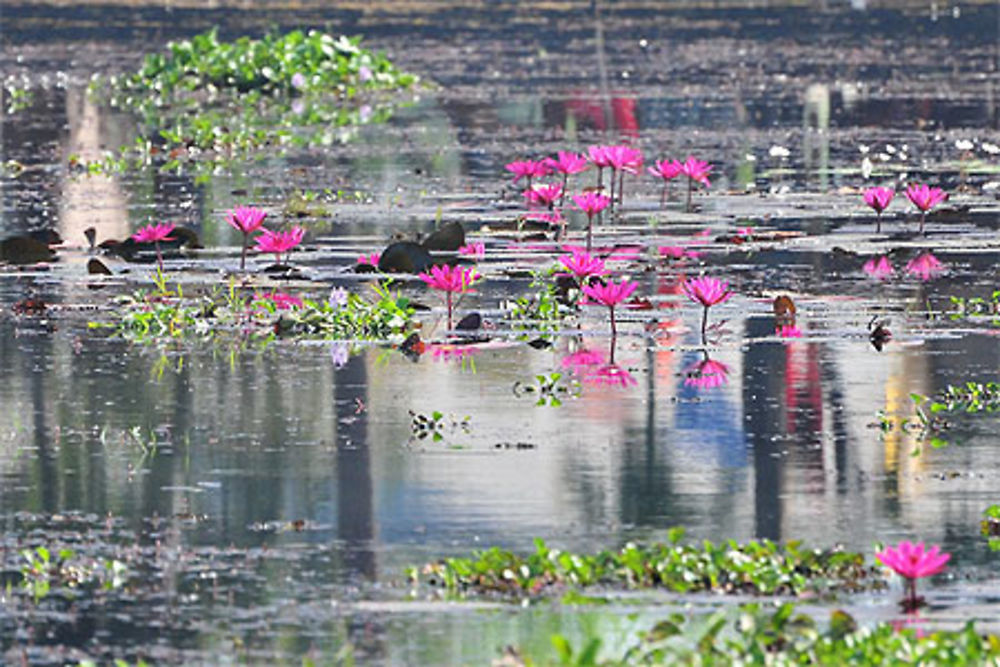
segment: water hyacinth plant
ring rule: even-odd
[[[449,331],[453,329],[453,295],[471,292],[473,284],[481,278],[480,274],[470,267],[443,265],[445,266],[432,266],[429,273],[421,273],[417,276],[435,290],[444,291],[446,295],[447,315],[447,325]]]

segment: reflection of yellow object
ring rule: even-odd
[[[886,383],[886,414],[894,419],[894,427],[884,435],[884,466],[886,472],[896,472],[901,467],[901,462],[905,460],[910,462],[907,466],[911,472],[918,472],[923,469],[923,448],[913,435],[901,427],[900,421],[907,418],[915,420],[915,412],[910,393],[926,391],[927,375],[923,357],[911,354],[895,357],[904,366],[897,372],[891,372]],[[910,457],[910,452],[916,447],[920,447],[920,455]],[[920,387],[911,389],[916,384]]]

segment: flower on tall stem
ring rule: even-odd
[[[907,593],[903,600],[903,605],[908,608],[916,608],[921,602],[916,593],[916,579],[934,575],[943,571],[950,558],[950,554],[946,552],[941,552],[940,547],[935,545],[926,550],[923,543],[912,543],[908,541],[902,541],[896,548],[887,547],[875,554],[878,561],[904,578]]]
[[[549,168],[563,176],[562,183],[562,193],[559,200],[559,206],[562,206],[564,196],[568,186],[568,176],[580,173],[589,168],[589,164],[587,158],[575,152],[559,151],[556,158],[547,158],[545,161]]]
[[[591,192],[587,192],[581,195],[574,195],[573,200],[577,207],[586,214],[588,219],[586,252],[590,252],[592,244],[592,229],[593,217],[609,206],[610,198],[602,194]]]
[[[155,224],[150,224],[138,230],[132,237],[133,240],[140,243],[154,243],[159,271],[163,272],[162,256],[160,246],[160,241],[170,241],[175,240],[174,237],[168,236],[175,230],[175,225],[171,223],[159,223]]]
[[[939,188],[935,187],[930,187],[926,184],[910,185],[906,190],[906,196],[921,212],[921,218],[919,232],[923,235],[926,216],[927,212],[931,210],[939,203],[947,199],[948,195]]]
[[[421,273],[417,276],[432,288],[446,293],[448,331],[452,329],[453,315],[453,295],[471,292],[473,284],[482,276],[471,267],[444,265],[446,266],[432,266],[429,273]]]
[[[863,194],[864,202],[876,212],[877,218],[877,225],[876,232],[880,234],[881,216],[884,210],[888,207],[895,195],[894,189],[883,187],[873,187],[866,190]]]
[[[225,216],[227,223],[243,235],[240,269],[244,270],[250,234],[259,229],[262,225],[267,215],[265,211],[252,206],[238,206],[226,212]]]
[[[665,207],[666,202],[669,197],[669,188],[674,179],[683,172],[681,163],[677,159],[671,160],[664,159],[656,161],[653,166],[648,168],[649,173],[662,179],[663,181],[663,187],[660,204],[661,208]]]
[[[256,245],[256,249],[260,252],[267,252],[275,254],[275,260],[277,264],[281,264],[281,255],[289,251],[301,243],[305,233],[304,229],[296,226],[289,231],[272,231],[266,229],[262,230],[262,234],[255,239]]]
[[[605,145],[588,146],[587,153],[588,160],[597,167],[598,176],[597,181],[597,191],[603,190],[603,170],[611,166],[609,151],[610,147]]]
[[[906,266],[906,272],[925,281],[929,280],[941,273],[945,270],[945,265],[941,262],[930,252],[926,252],[909,261]]]
[[[707,319],[710,307],[724,302],[732,296],[728,283],[708,276],[685,280],[682,288],[685,294],[693,301],[701,304],[704,308],[701,329],[702,341],[704,345],[706,337]]]
[[[614,307],[624,302],[637,290],[638,285],[624,277],[619,283],[612,282],[602,283],[598,281],[582,285],[581,288],[586,298],[585,303],[595,303],[608,307],[610,312],[612,338],[616,337],[617,333]]]
[[[643,157],[641,151],[625,145],[606,146],[605,153],[608,164],[612,170],[610,198],[612,210],[616,201],[621,204],[623,200],[622,192],[625,172],[636,174],[641,168]],[[616,198],[615,190],[616,185],[616,176],[618,193]]]
[[[570,255],[564,255],[559,258],[560,263],[574,276],[581,285],[585,283],[587,278],[594,276],[604,275],[608,273],[603,260],[593,256],[589,253],[578,249],[573,249]]]
[[[505,165],[505,169],[514,175],[513,182],[515,183],[522,178],[526,178],[527,184],[527,189],[531,188],[533,178],[545,176],[552,172],[549,166],[544,160],[521,160],[519,161],[514,161]]]
[[[713,168],[709,163],[698,159],[690,155],[681,166],[681,171],[688,179],[688,183],[686,209],[689,213],[692,209],[692,192],[694,183],[698,183],[708,189],[711,185],[709,176]]]

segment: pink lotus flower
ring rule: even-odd
[[[138,230],[131,238],[140,243],[153,243],[156,251],[158,267],[161,274],[163,270],[162,257],[159,242],[176,240],[168,235],[175,229],[175,225],[171,223],[161,223],[159,224],[150,224]]]
[[[226,212],[225,218],[227,223],[242,234],[243,238],[240,269],[245,269],[245,262],[247,250],[249,242],[249,235],[261,227],[267,215],[265,211],[251,206],[239,206]]]
[[[945,265],[941,262],[931,253],[927,252],[909,261],[906,266],[906,272],[919,278],[924,281],[927,281],[941,273],[945,270]]]
[[[526,178],[530,189],[532,179],[536,177],[542,177],[551,173],[548,165],[545,161],[527,160],[515,161],[505,165],[505,169],[514,174],[513,182],[516,182],[522,178]]]
[[[452,330],[453,295],[471,292],[473,284],[481,278],[480,274],[470,267],[444,265],[446,266],[432,266],[429,273],[421,273],[417,276],[432,288],[446,293],[448,317],[448,329]]]
[[[610,203],[610,198],[601,194],[592,192],[588,192],[581,195],[573,195],[573,202],[588,216],[587,241],[587,251],[589,252],[591,248],[592,238],[592,226],[593,216],[604,210]]]
[[[802,338],[802,331],[794,324],[784,324],[776,328],[776,334],[781,338]]]
[[[471,257],[475,259],[481,259],[485,257],[485,244],[482,242],[472,242],[460,247],[458,250],[459,255]]]
[[[256,248],[259,252],[267,252],[275,254],[275,260],[277,264],[281,264],[281,255],[289,251],[301,243],[306,230],[296,226],[289,231],[276,232],[264,229],[261,235],[255,238]]]
[[[559,261],[570,273],[576,277],[579,283],[583,284],[588,276],[601,275],[608,273],[604,261],[599,258],[591,256],[588,252],[576,249],[574,249],[571,255],[559,257]]]
[[[863,271],[871,277],[878,279],[887,279],[893,276],[894,270],[888,256],[882,256],[877,259],[869,259],[863,266]]]
[[[688,367],[685,371],[686,376],[683,385],[702,389],[711,389],[728,383],[729,368],[724,364],[706,357],[702,360],[697,362]]]
[[[886,547],[880,552],[876,553],[876,558],[884,565],[888,567],[905,579],[908,590],[908,598],[904,599],[904,604],[915,605],[919,604],[916,594],[916,579],[934,575],[943,571],[950,558],[950,553],[940,551],[940,547],[935,545],[926,551],[923,543],[914,544],[903,540],[896,548]]]
[[[939,188],[935,187],[932,188],[925,184],[912,185],[907,188],[906,195],[911,202],[921,211],[920,233],[922,234],[924,230],[925,219],[927,212],[934,208],[937,204],[947,199],[948,195]]]
[[[637,174],[641,169],[643,158],[641,151],[626,145],[606,146],[604,154],[612,171],[610,195],[610,201],[613,209],[615,202],[621,203],[623,199],[624,173]],[[617,198],[615,193],[616,187],[616,175],[617,177]]]
[[[688,178],[687,200],[686,207],[687,211],[692,211],[691,201],[693,186],[695,182],[699,183],[708,189],[710,185],[709,176],[713,168],[709,163],[697,159],[692,156],[689,156],[681,166],[681,170]]]
[[[377,267],[380,260],[380,252],[374,252],[369,254],[362,254],[358,256],[357,260],[357,264],[362,265],[369,265],[375,267]]]
[[[682,287],[684,292],[691,300],[701,304],[704,308],[701,329],[703,343],[705,343],[708,312],[710,307],[724,302],[732,296],[728,283],[707,276],[686,280]]]
[[[559,151],[556,159],[548,158],[546,160],[547,165],[554,171],[566,176],[580,173],[589,168],[588,160],[583,156],[575,152]]]
[[[555,184],[547,184],[543,185],[536,185],[524,191],[523,195],[528,201],[529,205],[540,205],[551,209],[556,201],[560,199],[563,193],[563,189],[561,185]]]
[[[259,294],[255,295],[258,301],[270,301],[277,310],[287,310],[295,308],[301,308],[304,302],[299,298],[286,293],[278,292],[270,292],[272,293]]]
[[[604,145],[588,146],[588,158],[594,165],[600,169],[606,168],[611,166],[610,157],[608,152],[610,147]]]
[[[637,288],[637,283],[631,282],[624,277],[619,283],[615,282],[584,284],[581,288],[586,298],[584,303],[597,303],[608,307],[610,311],[612,339],[616,336],[616,324],[614,308],[628,299]]]
[[[891,188],[879,187],[871,187],[863,193],[863,198],[866,204],[876,212],[877,216],[877,225],[876,232],[880,233],[881,219],[882,212],[888,207],[895,195],[895,191]]]
[[[754,228],[750,226],[739,228],[737,230],[737,235],[742,238],[748,239],[753,237],[754,232]]]
[[[655,162],[653,167],[648,167],[648,172],[653,175],[661,178],[665,181],[669,181],[681,174],[683,170],[682,165],[678,160],[668,160],[664,159]]]

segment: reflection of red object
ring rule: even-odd
[[[618,129],[623,135],[638,136],[639,126],[637,115],[637,101],[635,97],[612,97],[610,101],[611,120],[606,117],[603,106],[598,97],[581,97],[565,101],[565,111],[599,130]]]

